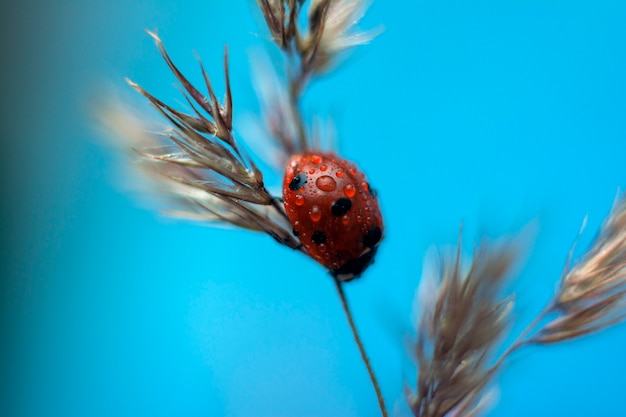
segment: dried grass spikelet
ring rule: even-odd
[[[301,44],[302,55],[309,56],[311,67],[317,72],[324,72],[331,68],[340,54],[356,46],[366,44],[379,34],[381,30],[371,31],[354,31],[355,27],[365,14],[368,4],[362,0],[313,0],[309,9],[309,30]]]
[[[501,297],[500,293],[513,265],[518,257],[520,246],[514,243],[496,245],[484,243],[477,248],[468,271],[463,274],[461,262],[461,236],[455,257],[441,258],[439,269],[431,275],[425,270],[419,292],[420,307],[416,342],[414,347],[419,369],[416,392],[408,395],[409,404],[415,416],[434,417],[449,415],[474,415],[486,406],[485,390],[494,372],[491,366],[493,353],[505,333],[509,323],[509,313],[513,306],[513,296]]]
[[[173,63],[156,33],[148,32],[155,41],[162,56],[182,87],[182,93],[193,113],[188,114],[166,104],[149,93],[137,84],[127,79],[128,84],[149,100],[169,124],[169,128],[159,133],[153,133],[135,117],[127,113],[122,105],[108,103],[98,109],[98,116],[111,133],[122,136],[128,141],[126,150],[132,149],[142,157],[140,168],[158,187],[160,192],[175,202],[176,207],[183,208],[168,213],[196,220],[221,222],[252,230],[266,232],[281,243],[293,248],[299,247],[300,243],[293,235],[282,206],[266,189],[261,172],[237,142],[232,132],[233,105],[228,74],[228,57],[226,52],[224,58],[226,93],[222,103],[218,100],[201,62],[200,65],[208,96],[192,85]]]
[[[257,0],[273,40],[282,50],[289,54],[297,53],[302,60],[303,73],[307,74],[316,73],[322,73],[328,70],[336,57],[341,53],[355,46],[367,43],[376,36],[378,32],[361,32],[352,30],[363,16],[367,7],[365,0],[312,0],[308,9],[306,30],[298,27],[298,18],[305,0]]]
[[[286,77],[287,83],[284,97],[274,96],[274,101],[266,104],[266,110],[272,117],[265,120],[265,131],[270,132],[288,154],[304,152],[310,149],[312,145],[309,131],[300,108],[302,93],[310,80],[331,70],[345,52],[358,45],[367,43],[378,34],[373,32],[357,32],[354,28],[365,12],[366,4],[365,0],[311,0],[305,20],[300,17],[305,0],[256,0],[259,6],[274,42],[281,50],[286,59]]]
[[[530,341],[536,343],[553,343],[567,340],[606,328],[626,318],[626,196],[622,196],[616,203],[602,225],[598,235],[588,252],[570,269],[566,266],[554,303],[549,310],[558,312],[559,316],[544,326]]]
[[[302,2],[295,0],[257,0],[257,3],[262,13],[272,36],[272,40],[282,49],[287,49],[296,34],[296,23],[298,12]]]

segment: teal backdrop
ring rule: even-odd
[[[119,157],[99,139],[90,111],[92,101],[112,84],[140,104],[123,80],[126,75],[169,103],[183,103],[173,78],[144,29],[157,30],[180,68],[196,82],[202,81],[193,52],[198,53],[222,93],[221,57],[224,44],[229,44],[237,130],[244,141],[244,120],[260,112],[251,81],[250,52],[271,48],[253,1],[166,1],[26,0],[0,3],[1,173],[0,413],[6,417],[213,416],[378,416],[376,401],[330,279],[322,267],[264,235],[164,220],[123,190],[127,178],[119,173]],[[402,393],[405,383],[415,384],[415,366],[408,352],[413,325],[413,299],[427,248],[454,244],[462,221],[466,254],[484,236],[512,235],[532,223],[536,234],[512,289],[518,294],[513,333],[520,331],[551,297],[571,245],[586,215],[589,219],[576,254],[588,246],[626,178],[626,2],[603,0],[445,0],[374,1],[360,27],[385,29],[374,42],[355,51],[338,70],[311,86],[304,102],[307,114],[332,114],[336,121],[341,155],[358,162],[378,190],[387,232],[374,267],[346,290],[392,415],[408,415]],[[574,342],[523,350],[511,358],[499,378],[499,399],[490,416],[625,416],[626,330],[625,324]],[[271,185],[279,185],[279,176],[267,174]]]

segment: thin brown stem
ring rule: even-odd
[[[337,291],[341,301],[344,312],[346,316],[355,341],[360,352],[362,360],[366,366],[369,376],[377,397],[382,416],[384,417],[388,417],[388,413],[385,404],[383,396],[375,374],[365,350],[352,316],[351,310],[343,290],[342,282],[335,278],[334,279]]]
[[[282,217],[288,221],[289,221],[289,219],[285,211],[282,201],[275,197],[271,199],[271,205],[275,208],[278,213],[280,213]]]
[[[552,302],[544,308],[535,318],[518,336],[498,359],[492,367],[488,373],[493,374],[510,354],[514,351],[523,346],[531,342],[531,339],[527,339],[526,336],[534,330],[537,326],[554,308],[554,304]]]
[[[299,152],[305,152],[308,148],[308,144],[305,126],[300,106],[300,101],[303,89],[305,84],[306,76],[302,69],[300,68],[294,73],[293,69],[288,68],[289,88],[289,102],[298,136]]]

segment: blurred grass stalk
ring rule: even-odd
[[[563,342],[604,329],[623,320],[626,316],[626,196],[620,196],[601,227],[598,235],[589,249],[574,266],[570,267],[574,246],[570,251],[559,287],[548,305],[518,336],[499,358],[494,359],[494,353],[498,348],[510,324],[514,299],[513,295],[501,296],[503,288],[522,249],[518,242],[481,244],[475,252],[469,269],[464,274],[461,262],[461,236],[459,240],[456,255],[440,258],[439,268],[432,268],[427,260],[417,297],[418,311],[417,336],[412,348],[419,366],[416,391],[407,390],[407,398],[413,414],[420,417],[473,416],[484,413],[491,400],[488,388],[505,359],[513,352],[526,345],[541,345]]]

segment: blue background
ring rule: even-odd
[[[192,51],[197,51],[222,92],[221,57],[223,44],[230,45],[236,119],[259,111],[250,79],[249,51],[269,45],[252,1],[40,1],[28,0],[0,5],[2,106],[0,114],[1,166],[1,278],[0,411],[7,416],[377,416],[376,401],[329,278],[320,266],[260,234],[203,227],[160,219],[116,186],[117,156],[97,140],[88,105],[107,79],[128,92],[122,77],[129,76],[169,103],[180,99],[172,78],[144,29],[157,29],[176,62],[195,82],[201,79]],[[346,289],[390,409],[404,413],[403,381],[413,382],[415,370],[406,352],[414,291],[420,279],[423,255],[431,245],[454,244],[462,220],[467,252],[479,237],[512,234],[535,220],[539,230],[525,268],[514,285],[517,297],[515,333],[531,320],[551,296],[569,248],[586,213],[590,221],[578,248],[585,248],[610,208],[619,187],[626,187],[626,1],[424,0],[413,2],[375,1],[361,27],[386,29],[371,45],[359,49],[342,68],[313,86],[306,98],[307,112],[333,113],[338,123],[341,154],[358,162],[378,190],[386,221],[386,238],[373,268]],[[522,351],[509,362],[500,378],[500,399],[491,416],[625,416],[626,329],[623,325],[577,342]]]

